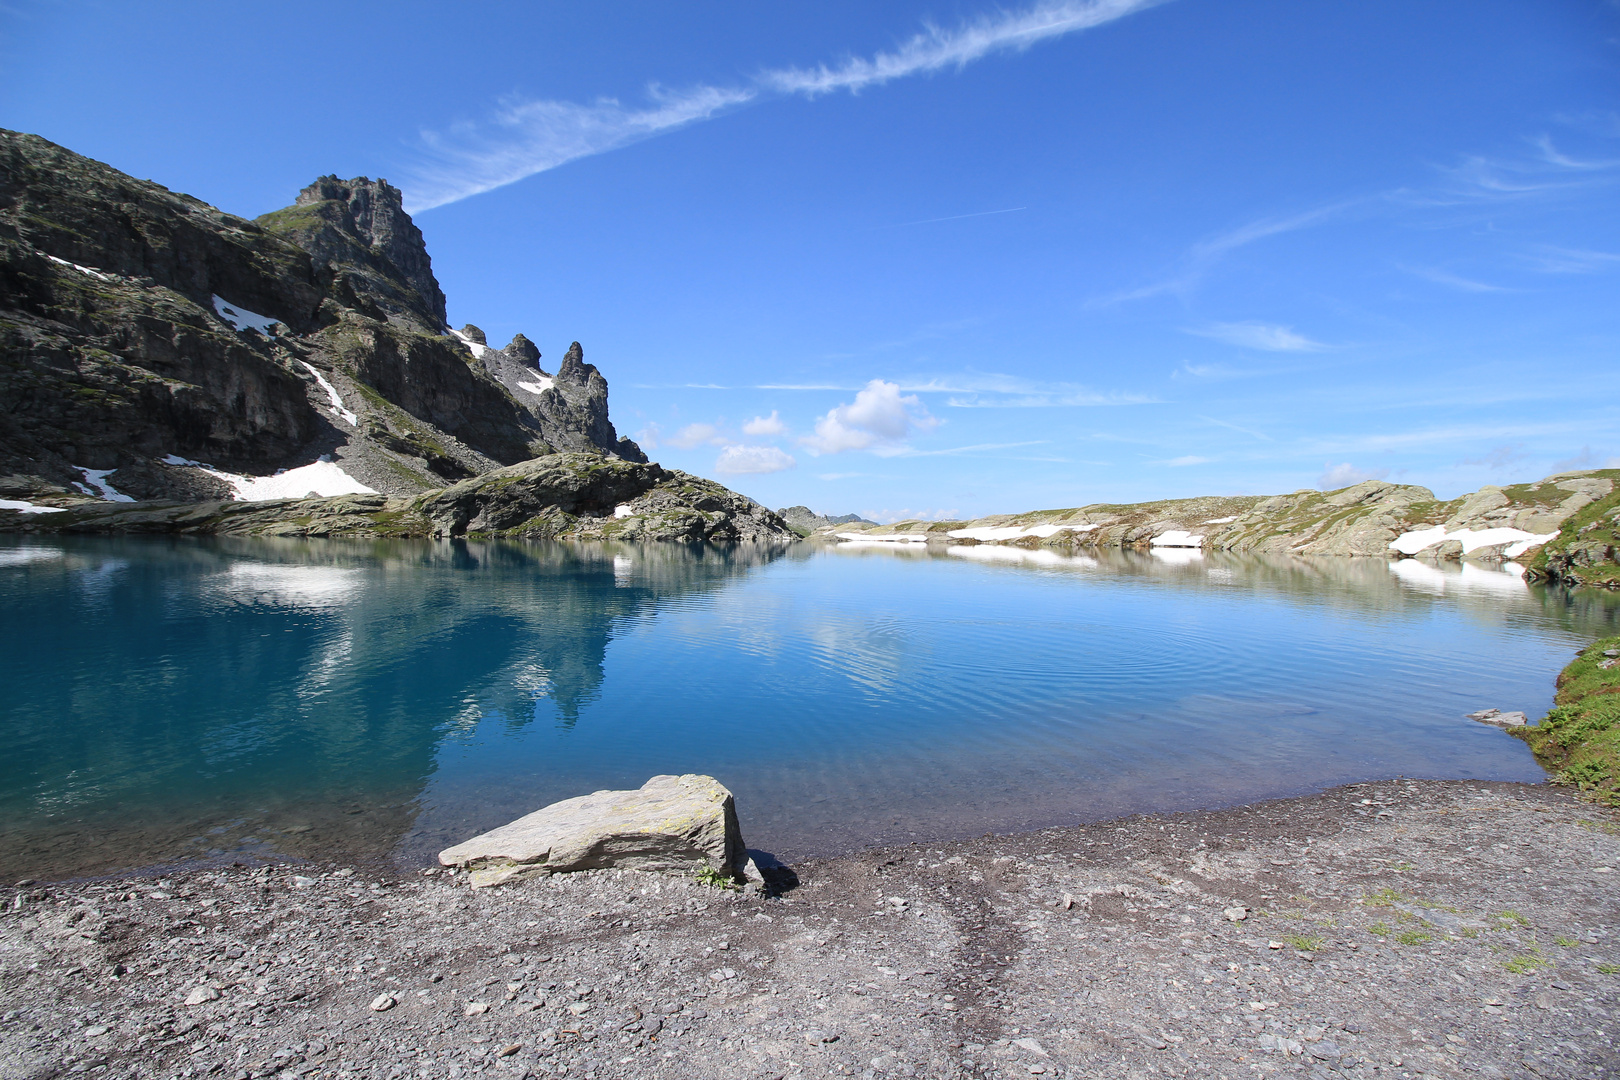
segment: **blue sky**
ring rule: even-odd
[[[540,345],[549,369],[576,338],[611,382],[614,421],[665,464],[719,479],[765,503],[881,517],[952,516],[1191,495],[1286,491],[1382,475],[1445,495],[1620,459],[1620,6],[1608,0],[1445,0],[1301,4],[1294,0],[752,4],[136,4],[8,0],[0,6],[0,120],[246,216],[283,206],[317,174],[384,176],[407,191],[458,325],[475,322],[499,345],[521,330]]]

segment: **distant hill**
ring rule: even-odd
[[[898,543],[997,544],[1033,548],[1127,547],[1170,552],[1189,549],[1310,555],[1418,556],[1520,562],[1532,573],[1584,584],[1620,585],[1617,547],[1620,543],[1620,469],[1559,473],[1534,483],[1482,487],[1479,491],[1448,501],[1438,500],[1428,488],[1371,481],[1329,492],[1306,489],[1279,496],[1216,496],[1123,505],[1105,504],[986,517],[968,521],[905,521],[890,525],[828,523],[813,530],[812,537],[825,540],[848,539]]]
[[[775,511],[797,532],[803,536],[808,536],[816,530],[824,527],[854,523],[869,525],[878,524],[853,514],[830,516],[817,514],[805,506],[799,505]]]

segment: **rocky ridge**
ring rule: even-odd
[[[646,462],[638,446],[618,436],[608,416],[606,382],[574,342],[554,376],[539,367],[540,352],[521,334],[491,363],[487,344],[448,332],[444,303],[421,232],[402,208],[400,192],[383,180],[320,178],[299,194],[293,205],[250,221],[128,175],[34,136],[0,130],[0,411],[0,498],[57,505],[76,497],[187,500],[233,496],[232,476],[262,477],[324,461],[349,479],[348,487],[405,496],[562,450]]]
[[[151,502],[134,503],[79,499],[52,513],[0,513],[0,531],[95,534],[164,534],[297,537],[479,538],[778,543],[798,538],[778,516],[716,483],[654,464],[580,453],[546,455],[415,495],[361,494],[261,501]]]
[[[830,524],[818,526],[811,536],[819,540],[960,545],[999,544],[1072,550],[1090,548],[1187,549],[1280,554],[1440,558],[1522,562],[1530,573],[1597,585],[1616,580],[1620,517],[1620,469],[1557,474],[1534,483],[1487,487],[1450,501],[1438,500],[1428,488],[1372,481],[1333,491],[1303,490],[1276,496],[1205,497],[1127,505],[1103,504],[958,521],[904,521],[892,525]]]

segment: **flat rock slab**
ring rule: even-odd
[[[738,822],[732,793],[712,776],[691,774],[653,776],[638,790],[604,790],[558,802],[439,853],[441,865],[470,869],[473,887],[485,887],[532,876],[589,869],[616,868],[694,873],[706,868],[737,878],[748,858]]]

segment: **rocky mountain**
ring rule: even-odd
[[[805,506],[799,505],[775,511],[796,532],[803,536],[808,536],[818,529],[836,525],[855,524],[871,526],[878,524],[853,514],[838,516],[828,516],[815,513]]]
[[[1304,490],[1277,496],[1206,497],[1126,505],[1103,504],[959,521],[906,521],[887,526],[849,523],[820,525],[811,536],[825,540],[955,544],[998,544],[1059,549],[1132,548],[1170,552],[1195,549],[1309,555],[1350,555],[1519,561],[1531,572],[1580,584],[1620,585],[1620,469],[1561,473],[1530,484],[1491,486],[1446,502],[1424,487],[1370,481],[1331,492]]]
[[[521,334],[502,350],[491,349],[474,327],[452,334],[422,234],[402,207],[400,192],[383,180],[319,178],[290,205],[250,222],[30,135],[0,132],[0,499],[63,501],[80,494],[104,499],[173,500],[262,497],[267,486],[251,483],[292,468],[319,495],[369,491],[406,496],[561,450],[645,463],[639,447],[617,435],[609,418],[607,383],[574,342],[553,376],[539,367],[540,350]]]
[[[797,538],[775,514],[714,482],[659,466],[596,454],[566,453],[539,457],[421,494],[397,496],[366,493],[289,500],[125,503],[83,499],[46,512],[0,514],[0,532],[346,537],[610,540],[620,541],[773,542]]]

